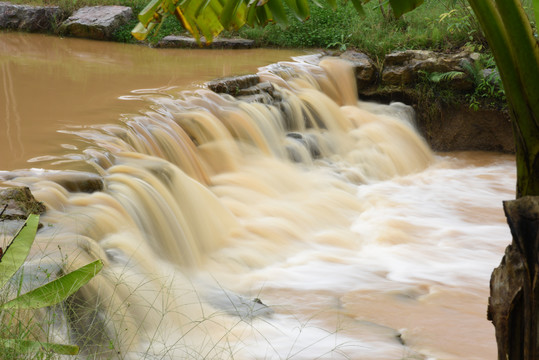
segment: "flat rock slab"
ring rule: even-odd
[[[200,40],[200,44],[193,38],[185,36],[181,36],[169,35],[160,40],[156,46],[160,48],[212,48],[237,49],[248,49],[254,47],[254,40],[242,39],[214,39],[212,43],[206,46],[206,41],[203,36]]]
[[[118,27],[126,23],[134,17],[133,13],[131,8],[122,6],[97,6],[93,7],[85,7],[78,10],[60,26],[60,34],[75,37],[99,40],[110,40]]]
[[[39,6],[17,5],[6,2],[0,2],[0,29],[5,29],[21,31],[36,32],[48,32],[53,30],[54,24],[62,20],[62,12],[58,6]]]

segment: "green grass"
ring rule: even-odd
[[[375,58],[382,58],[386,54],[392,51],[407,49],[429,49],[439,51],[452,51],[461,47],[470,42],[478,46],[484,46],[480,33],[469,22],[465,9],[460,9],[461,5],[457,5],[458,10],[440,22],[440,15],[447,13],[452,9],[449,5],[447,0],[426,0],[424,5],[398,19],[385,18],[375,2],[371,2],[365,5],[366,17],[358,16],[351,3],[342,1],[335,11],[327,8],[320,8],[311,3],[311,18],[303,23],[290,16],[290,25],[284,29],[278,25],[270,25],[263,29],[257,28],[244,28],[239,31],[239,35],[256,40],[265,46],[272,46],[302,48],[307,47],[344,49],[353,48],[364,52]]]
[[[392,51],[406,49],[429,49],[439,51],[452,51],[470,43],[477,47],[485,46],[483,41],[464,0],[458,0],[454,6],[450,5],[451,0],[426,0],[422,6],[398,19],[388,16],[386,8],[383,15],[377,2],[369,2],[364,7],[367,15],[360,17],[353,8],[351,1],[339,0],[337,9],[320,8],[310,0],[311,17],[303,23],[289,13],[289,26],[270,24],[264,28],[253,28],[245,27],[236,32],[226,32],[221,36],[239,36],[256,40],[259,45],[266,46],[297,48],[329,48],[341,50],[352,48],[365,52],[375,59],[382,59],[384,55]],[[9,0],[13,3],[39,5],[59,5],[68,15],[80,7],[102,5],[117,5],[130,6],[136,15],[144,8],[149,0]],[[149,42],[153,44],[168,34],[181,34],[186,33],[180,23],[171,15],[164,22],[160,30]],[[122,42],[135,42],[129,33],[138,21],[133,20],[117,31],[115,39]],[[440,18],[441,14],[447,14],[441,22]]]

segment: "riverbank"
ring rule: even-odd
[[[224,32],[223,37],[239,37],[254,40],[258,46],[290,47],[294,48],[353,49],[363,52],[375,59],[383,59],[385,55],[396,50],[411,49],[425,49],[443,52],[452,52],[465,46],[478,50],[484,49],[486,44],[468,8],[458,1],[452,6],[449,1],[426,0],[427,4],[398,19],[394,19],[389,12],[374,5],[365,7],[366,15],[360,18],[350,2],[340,1],[336,10],[316,6],[310,1],[311,17],[306,21],[300,21],[288,12],[288,25],[284,27],[272,24],[262,28],[253,28],[245,27],[235,32]],[[57,24],[53,27],[53,31],[58,28],[59,23],[81,8],[89,6],[102,6],[115,5],[129,7],[136,16],[147,4],[149,0],[80,0],[76,1],[60,0],[9,0],[11,4],[41,6],[57,6],[61,14],[56,19]],[[157,33],[152,34],[148,42],[153,45],[167,35],[186,35],[185,31],[178,20],[171,16],[165,20]],[[115,41],[128,42],[136,41],[129,33],[138,21],[134,18],[122,26],[113,36]]]

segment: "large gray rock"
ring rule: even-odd
[[[419,79],[421,72],[428,74],[437,73],[445,73],[453,71],[459,71],[464,72],[463,65],[464,62],[474,63],[474,56],[465,52],[454,54],[445,54],[424,50],[407,50],[389,54],[385,56],[384,67],[382,74],[382,85],[397,85],[399,86],[412,84]],[[448,86],[460,90],[468,90],[473,88],[473,82],[466,73],[453,78]]]
[[[131,8],[123,6],[96,6],[94,7],[85,7],[78,10],[60,26],[60,33],[69,36],[99,40],[110,40],[118,27],[130,21],[134,16]]]
[[[21,31],[36,32],[47,32],[52,31],[58,22],[62,20],[62,12],[58,6],[39,6],[17,5],[6,2],[0,2],[0,29],[5,29]]]
[[[170,35],[160,40],[156,46],[160,48],[196,48],[200,47],[209,48],[241,49],[246,49],[254,47],[254,40],[242,39],[229,39],[219,38],[213,39],[212,43],[207,45],[205,43],[206,41],[204,37],[201,37],[199,45],[193,37]]]

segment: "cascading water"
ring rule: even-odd
[[[489,273],[499,260],[509,236],[499,202],[513,197],[514,169],[509,156],[478,154],[434,155],[415,130],[410,108],[402,104],[382,105],[358,102],[352,69],[344,62],[330,58],[314,65],[311,56],[260,69],[260,80],[271,82],[271,94],[265,103],[241,101],[203,89],[171,95],[148,94],[139,96],[151,104],[145,113],[125,117],[123,125],[109,125],[69,131],[88,144],[84,150],[64,156],[78,169],[89,165],[104,178],[104,190],[91,193],[69,192],[59,183],[36,176],[21,176],[7,183],[28,185],[47,209],[30,264],[38,264],[52,272],[79,267],[98,257],[105,262],[105,269],[57,312],[57,321],[48,329],[50,337],[82,345],[83,357],[134,359],[290,359],[487,359],[495,357],[494,331],[485,318]]]

